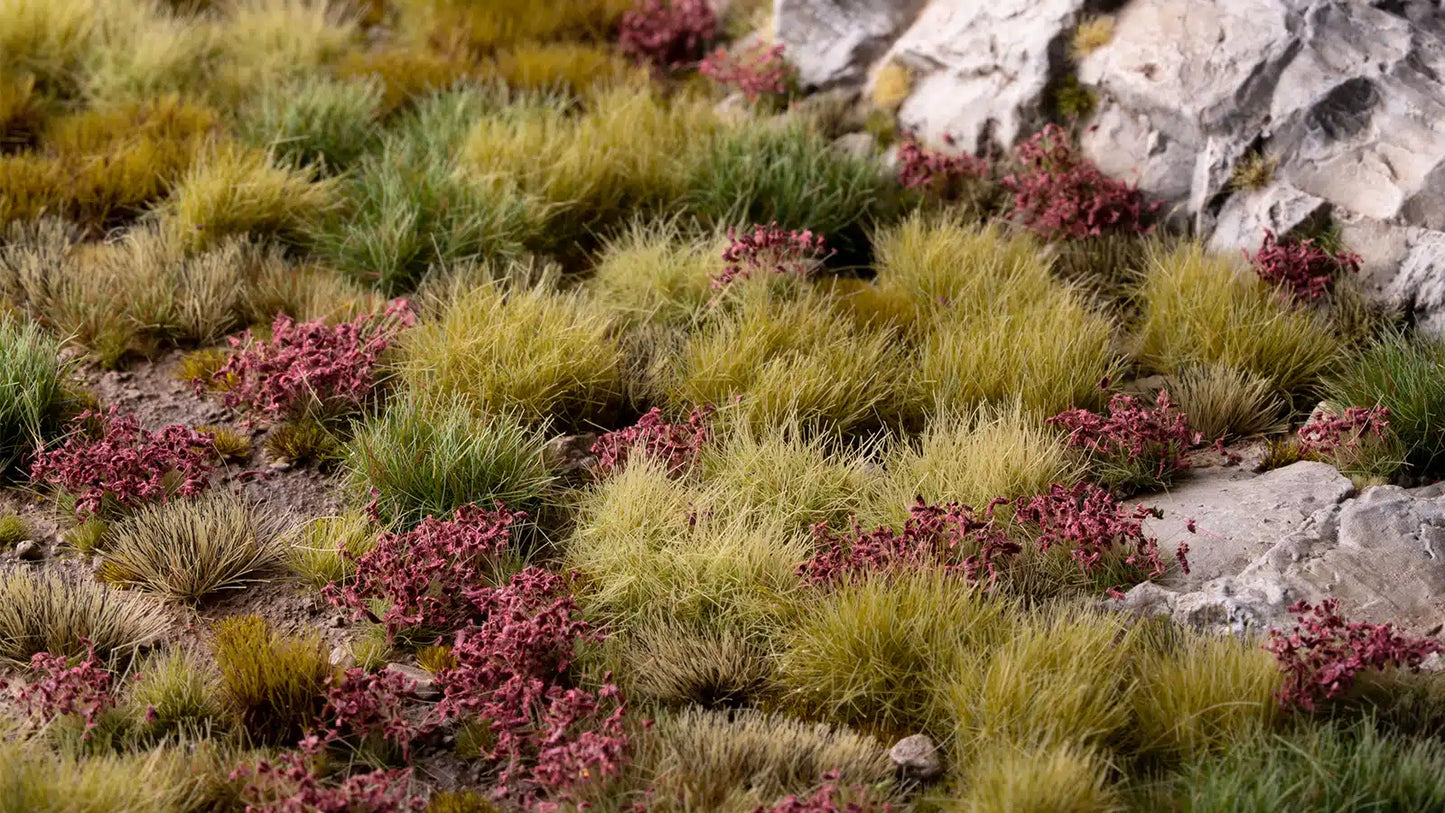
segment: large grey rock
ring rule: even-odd
[[[890,749],[889,756],[899,774],[906,780],[926,782],[936,779],[943,774],[943,766],[937,747],[930,737],[924,734],[916,734],[901,739]]]
[[[1327,464],[1304,461],[1260,475],[1239,468],[1218,467],[1189,472],[1168,492],[1140,500],[1163,513],[1163,518],[1146,520],[1143,529],[1172,554],[1181,542],[1189,545],[1190,574],[1172,577],[1171,588],[1191,589],[1221,576],[1237,574],[1283,538],[1309,526],[1313,517],[1321,510],[1331,508],[1354,493],[1353,483]]]
[[[785,46],[789,61],[798,68],[800,82],[806,87],[824,87],[844,82],[861,82],[868,68],[907,27],[928,0],[775,0],[774,11],[775,41]]]
[[[1050,84],[1070,71],[1099,97],[1098,111],[1080,134],[1082,148],[1107,174],[1132,182],[1164,203],[1169,220],[1192,228],[1218,251],[1254,250],[1267,227],[1280,232],[1327,213],[1344,226],[1345,240],[1365,260],[1364,288],[1381,301],[1403,309],[1428,331],[1445,332],[1445,154],[1445,12],[1432,0],[1136,0],[1113,3],[1061,0],[775,0],[778,33],[808,85],[860,84],[886,59],[908,65],[916,80],[899,111],[900,124],[937,143],[949,134],[967,148],[1009,147],[1040,125]],[[1102,7],[1114,8],[1113,40],[1074,64],[1066,46],[1081,16]],[[1238,162],[1257,152],[1275,162],[1272,184],[1260,191],[1233,191],[1229,182]]]
[[[911,68],[915,79],[912,93],[899,110],[900,124],[937,143],[949,135],[966,149],[981,150],[993,145],[1008,146],[1041,124],[1046,90],[1067,47],[1067,37],[1085,5],[1084,0],[933,0],[892,47],[888,57]]]
[[[1209,628],[1236,631],[1289,625],[1288,605],[1301,599],[1314,602],[1331,597],[1339,599],[1346,617],[1378,623],[1391,622],[1415,633],[1430,630],[1445,622],[1445,497],[1436,490],[1411,492],[1391,485],[1366,489],[1360,496],[1323,507],[1238,571],[1199,583],[1143,584],[1127,593],[1125,605],[1140,612],[1167,614],[1182,622]]]

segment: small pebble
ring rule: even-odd
[[[16,545],[15,550],[17,558],[23,561],[36,561],[44,558],[44,551],[40,544],[34,540],[23,540]]]
[[[277,458],[269,464],[268,469],[272,471],[283,472],[291,470],[293,466],[293,462],[287,458]]]

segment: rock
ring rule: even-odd
[[[996,0],[986,3],[969,0],[934,0],[919,16],[917,21],[895,44],[887,57],[909,67],[914,77],[913,91],[898,111],[900,125],[935,143],[950,135],[964,150],[981,151],[995,145],[1007,148],[1043,123],[1047,88],[1066,51],[1067,37],[1080,16],[1086,0]]]
[[[868,68],[904,30],[928,0],[775,0],[774,39],[785,47],[788,60],[797,67],[800,83],[806,88],[820,88],[844,82],[862,83]]]
[[[1292,621],[1286,607],[1301,599],[1314,603],[1331,596],[1340,600],[1342,614],[1353,620],[1396,624],[1410,632],[1425,632],[1445,621],[1445,499],[1436,488],[1411,491],[1390,485],[1368,488],[1357,497],[1324,506],[1242,567],[1193,584],[1140,585],[1127,594],[1124,605],[1138,612],[1170,615],[1178,621],[1212,629],[1236,631],[1286,626]]]
[[[334,668],[343,669],[353,668],[356,664],[355,658],[349,645],[342,644],[337,646],[332,649],[329,655],[329,662]]]
[[[943,768],[936,745],[926,734],[915,734],[900,740],[891,748],[889,755],[898,772],[903,779],[921,782],[927,782],[942,776]]]
[[[877,153],[877,140],[868,132],[854,132],[845,134],[834,140],[831,145],[834,150],[845,156],[862,159],[874,157]]]
[[[555,437],[548,441],[543,452],[544,462],[551,471],[561,478],[574,481],[582,479],[598,464],[598,457],[590,451],[599,438],[597,433],[584,433],[576,435],[564,435]]]
[[[285,472],[291,470],[294,466],[293,461],[289,458],[281,457],[271,460],[268,466],[268,470],[274,472]]]
[[[777,35],[809,86],[858,86],[890,59],[908,67],[915,81],[898,111],[900,125],[935,143],[952,134],[965,149],[1009,148],[1042,124],[1051,86],[1069,73],[1098,98],[1097,112],[1080,129],[1081,148],[1101,169],[1164,202],[1164,218],[1190,227],[1220,252],[1256,248],[1266,228],[1283,231],[1328,215],[1339,225],[1346,244],[1364,258],[1363,287],[1380,302],[1400,308],[1426,331],[1445,334],[1445,90],[1445,10],[1426,0],[1126,0],[1104,4],[1087,0],[902,0],[776,0]],[[1085,14],[1107,7],[1115,19],[1110,41],[1081,58],[1070,53],[1072,31]],[[1237,191],[1230,184],[1237,165],[1257,154],[1275,165],[1265,188]]]
[[[433,674],[416,666],[400,663],[389,663],[383,669],[388,672],[400,675],[413,685],[413,689],[418,699],[429,700],[439,698],[442,692],[435,687],[435,678]]]
[[[1162,510],[1163,518],[1145,520],[1144,527],[1171,555],[1181,541],[1189,544],[1190,575],[1171,575],[1170,587],[1191,589],[1220,576],[1236,574],[1286,536],[1305,528],[1320,510],[1332,508],[1355,493],[1353,483],[1332,467],[1322,463],[1303,461],[1260,475],[1231,466],[1194,470],[1183,475],[1167,493],[1140,498],[1145,505]],[[1196,531],[1191,533],[1187,527],[1192,519]]]
[[[24,561],[37,561],[43,559],[45,554],[43,547],[37,541],[28,539],[18,542],[14,548],[17,559]]]

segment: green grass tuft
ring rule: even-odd
[[[432,405],[411,398],[393,402],[383,413],[361,424],[345,450],[345,478],[360,502],[375,499],[377,512],[385,524],[411,526],[428,516],[447,517],[459,506],[475,503],[488,507],[496,500],[535,519],[551,480],[543,458],[544,436],[508,417],[479,414],[458,398]]]
[[[1439,417],[1445,410],[1445,341],[1421,335],[1391,332],[1361,350],[1328,379],[1325,388],[1327,396],[1342,409],[1352,406],[1368,407],[1380,405],[1389,409],[1389,430],[1404,448],[1404,460],[1414,474],[1438,474],[1445,465],[1445,429]]]

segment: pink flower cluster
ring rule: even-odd
[[[641,0],[638,4],[622,16],[619,26],[618,44],[623,53],[661,68],[672,69],[695,64],[718,35],[718,21],[709,0]]]
[[[859,574],[873,571],[941,566],[949,570],[960,569],[971,582],[987,571],[991,583],[995,577],[995,557],[1019,553],[1019,544],[1010,541],[993,517],[995,506],[1008,500],[995,500],[981,514],[963,504],[930,505],[919,497],[899,533],[884,525],[866,533],[856,526],[850,534],[836,535],[823,522],[812,527],[816,545],[822,551],[799,566],[798,573],[811,585],[820,586],[842,582]]]
[[[1287,678],[1278,696],[1283,706],[1313,710],[1318,702],[1333,699],[1347,692],[1361,671],[1392,666],[1415,670],[1428,655],[1444,650],[1440,642],[1430,638],[1416,639],[1397,634],[1390,624],[1378,625],[1360,622],[1346,622],[1338,613],[1338,599],[1325,599],[1317,607],[1301,600],[1288,609],[1297,616],[1297,623],[1291,633],[1271,629],[1265,648],[1274,654]]]
[[[579,615],[565,577],[533,566],[516,574],[507,585],[495,588],[473,587],[463,592],[474,608],[475,622],[456,633],[452,650],[457,666],[439,673],[437,683],[444,693],[437,710],[446,719],[466,718],[484,720],[496,738],[486,756],[500,763],[500,791],[529,807],[547,808],[544,798],[562,796],[579,784],[619,772],[628,742],[623,726],[624,710],[616,687],[608,683],[595,692],[567,685],[566,675],[579,641],[600,638]]]
[[[298,752],[287,752],[273,762],[263,759],[251,766],[242,765],[231,773],[231,780],[246,780],[242,791],[247,813],[399,813],[403,811],[424,811],[427,806],[424,798],[408,793],[409,770],[381,770],[350,776],[338,786],[327,786],[317,774],[310,759]]]
[[[953,154],[926,147],[912,134],[903,137],[898,149],[898,181],[904,189],[923,189],[947,200],[956,196],[959,184],[970,179],[988,177],[989,165],[986,159],[967,154]],[[951,136],[945,136],[945,142],[952,147],[953,141]]]
[[[828,772],[823,775],[824,784],[812,795],[801,799],[791,795],[772,806],[758,806],[753,813],[888,813],[894,809],[887,802],[879,806],[869,802],[849,802],[841,805],[838,799],[841,790],[834,784],[840,776],[837,772]],[[852,790],[861,793],[863,788],[856,786]]]
[[[1059,484],[1052,485],[1048,493],[1014,501],[1016,521],[1035,527],[1035,541],[1042,552],[1057,546],[1067,548],[1082,573],[1089,575],[1098,571],[1106,554],[1118,548],[1128,550],[1125,563],[1143,572],[1146,578],[1153,579],[1164,574],[1165,566],[1159,556],[1157,540],[1144,534],[1141,521],[1149,516],[1161,516],[1159,510],[1137,505],[1132,509],[1120,504],[1107,490],[1093,484],[1082,483],[1069,487]],[[1187,544],[1181,542],[1174,556],[1185,573],[1189,572]],[[1116,587],[1109,591],[1111,596],[1120,597]]]
[[[721,256],[726,265],[713,278],[712,287],[718,290],[723,289],[737,279],[750,277],[753,271],[765,270],[777,274],[793,274],[804,278],[831,256],[823,236],[808,230],[785,230],[775,222],[768,225],[755,224],[750,231],[740,231],[730,228],[728,232],[730,243]]]
[[[1144,234],[1150,230],[1145,221],[1158,205],[1146,205],[1142,193],[1135,187],[1111,179],[1079,154],[1067,132],[1057,125],[1051,124],[1015,149],[1015,156],[1021,167],[1021,172],[1003,178],[1002,184],[1014,194],[1013,210],[1024,225],[1047,239],[1083,239],[1109,233]]]
[[[1259,277],[1269,283],[1278,286],[1297,301],[1313,301],[1328,291],[1337,275],[1344,273],[1359,273],[1361,259],[1358,255],[1346,252],[1332,253],[1320,247],[1311,239],[1300,239],[1288,236],[1277,237],[1274,232],[1267,229],[1261,249],[1253,255],[1246,254]]]
[[[1152,407],[1145,407],[1138,398],[1120,393],[1114,395],[1109,402],[1107,415],[1081,409],[1067,411],[1048,419],[1047,423],[1067,429],[1069,445],[1121,463],[1148,462],[1156,466],[1155,476],[1161,479],[1170,471],[1187,468],[1184,452],[1203,442],[1203,435],[1191,430],[1186,416],[1179,411],[1166,392],[1160,391]]]
[[[207,488],[215,452],[213,439],[183,424],[171,424],[154,433],[142,429],[134,415],[122,415],[115,406],[105,413],[85,412],[71,421],[72,433],[60,447],[38,453],[30,468],[32,478],[61,488],[76,498],[75,513],[80,519],[112,506],[128,509],[153,500],[166,500],[170,485],[178,496],[191,496]],[[100,422],[100,438],[93,437],[84,430],[92,420]]]
[[[450,521],[428,517],[413,529],[405,533],[383,532],[373,548],[356,559],[356,572],[350,585],[328,584],[322,592],[333,605],[353,609],[359,617],[366,617],[385,626],[389,641],[408,628],[445,631],[459,627],[472,617],[475,609],[463,593],[490,579],[496,557],[511,545],[510,525],[526,516],[524,512],[510,512],[500,505],[490,512],[470,505],[458,508]],[[387,608],[379,619],[371,611],[372,599],[385,600]]]
[[[43,724],[63,715],[80,715],[84,720],[84,740],[91,739],[100,715],[113,705],[112,687],[113,675],[96,660],[94,645],[86,639],[88,650],[86,658],[72,667],[65,656],[44,652],[33,654],[30,664],[31,670],[36,673],[36,678],[28,684],[15,687],[13,694],[15,699],[25,710],[28,717]]]
[[[1317,413],[1310,421],[1299,429],[1297,434],[1302,448],[1308,452],[1328,456],[1342,449],[1357,447],[1363,438],[1372,435],[1377,438],[1383,438],[1388,426],[1389,409],[1382,406],[1368,407],[1348,407],[1342,415],[1329,412]]]
[[[604,475],[620,469],[635,452],[667,464],[668,474],[679,476],[694,463],[711,434],[706,421],[714,410],[709,404],[691,410],[685,423],[670,423],[664,420],[660,408],[654,408],[644,415],[634,426],[602,434],[589,450],[599,457],[598,470]]]
[[[415,698],[415,685],[402,675],[394,672],[369,673],[360,668],[350,668],[328,688],[325,708],[322,714],[325,723],[319,731],[310,733],[303,743],[303,750],[313,753],[330,744],[340,742],[355,744],[375,734],[398,748],[403,759],[409,761],[411,748],[414,742],[435,728],[435,722],[429,717],[413,718],[405,714],[405,703]]]
[[[736,87],[752,102],[766,95],[781,96],[787,94],[795,76],[795,69],[785,60],[783,44],[773,45],[759,44],[746,50],[739,55],[735,55],[721,48],[705,58],[699,66],[699,73],[721,84]]]
[[[229,341],[237,349],[210,379],[195,382],[198,394],[209,385],[222,390],[222,400],[228,407],[245,409],[275,419],[292,418],[310,411],[345,411],[361,407],[374,389],[376,364],[381,353],[393,342],[397,333],[415,321],[408,301],[400,299],[389,304],[382,317],[373,321],[372,314],[364,314],[352,321],[331,326],[320,320],[298,324],[284,314],[275,317],[270,340],[257,340],[249,330]]]

